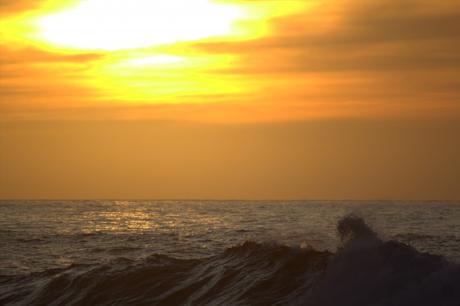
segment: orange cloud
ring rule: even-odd
[[[455,1],[441,1],[416,0],[400,2],[378,1],[337,0],[317,2],[284,16],[261,15],[270,30],[265,35],[239,40],[217,37],[211,40],[186,42],[127,51],[95,51],[57,50],[30,43],[19,45],[17,41],[3,41],[0,47],[1,56],[0,105],[2,119],[27,118],[135,118],[220,121],[264,121],[297,120],[331,117],[447,117],[460,115],[460,33],[456,30],[460,16],[460,5]],[[0,5],[9,16],[35,8],[22,1],[16,2],[1,0]],[[229,1],[218,1],[228,4],[256,3],[268,11],[283,6],[283,1]]]

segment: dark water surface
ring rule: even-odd
[[[406,202],[300,201],[296,202],[194,201],[0,201],[0,304],[25,305],[293,305],[460,305],[460,202]]]

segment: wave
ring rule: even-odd
[[[55,269],[23,276],[0,276],[0,304],[23,305],[308,305],[316,306],[341,305],[436,305],[457,306],[460,299],[460,265],[448,261],[442,257],[419,252],[410,246],[394,241],[382,241],[362,219],[354,216],[348,216],[339,221],[337,228],[342,244],[335,254],[310,248],[295,248],[272,243],[246,242],[228,249],[220,254],[202,259],[177,259],[156,253],[143,260],[117,259],[105,264],[93,265],[73,265],[64,269]]]

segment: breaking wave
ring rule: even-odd
[[[137,261],[121,258],[105,264],[95,265],[73,265],[65,269],[54,269],[25,276],[0,276],[0,305],[144,305],[311,305],[315,306],[340,305],[434,305],[457,306],[460,299],[460,265],[448,261],[442,257],[419,252],[410,246],[394,241],[382,241],[362,219],[351,215],[340,220],[337,227],[342,243],[335,254],[310,248],[296,248],[275,244],[249,242],[230,248],[219,254],[208,258],[186,260],[155,254],[143,260]]]

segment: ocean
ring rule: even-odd
[[[342,201],[45,201],[5,201],[0,201],[0,305],[314,305],[382,305],[451,305],[460,306],[460,202]]]

